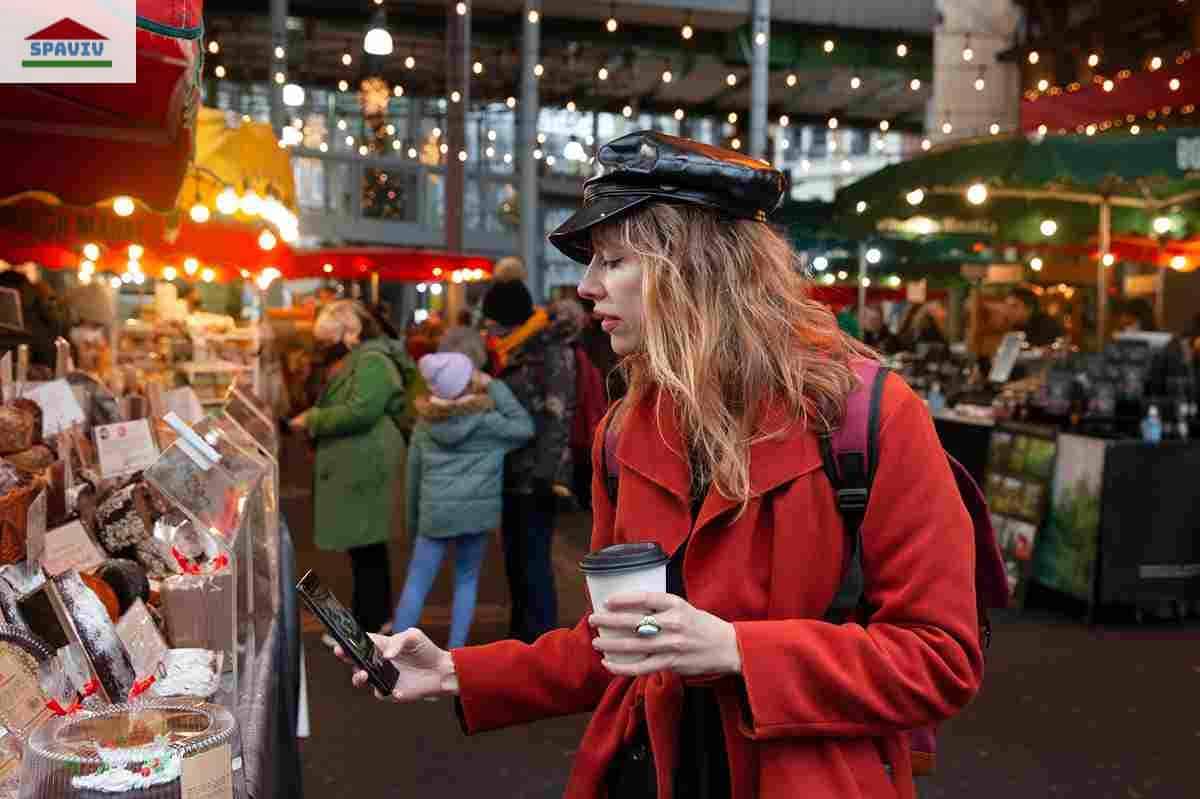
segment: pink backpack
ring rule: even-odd
[[[827,622],[842,624],[863,610],[868,618],[870,609],[863,604],[865,586],[862,565],[862,524],[866,511],[875,470],[882,394],[889,370],[874,361],[863,360],[853,365],[862,385],[849,396],[842,426],[833,435],[820,439],[824,470],[834,488],[838,508],[844,519],[847,542],[842,579],[834,599],[824,617]],[[972,521],[976,555],[975,580],[982,644],[986,649],[991,639],[991,626],[986,611],[1007,606],[1009,594],[1003,562],[984,495],[975,481],[959,462],[946,454],[961,497]],[[931,727],[909,731],[914,776],[933,774],[936,764],[936,728]]]

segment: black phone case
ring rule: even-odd
[[[318,618],[348,656],[356,662],[367,674],[370,682],[379,692],[385,695],[390,695],[399,676],[394,667],[389,662],[383,661],[390,673],[380,673],[376,665],[365,662],[326,615],[322,606],[311,597],[309,593],[303,586],[303,580],[309,576],[307,574],[296,584],[296,590],[309,608]],[[330,592],[330,597],[336,602],[336,598]],[[391,683],[387,683],[390,677]]]

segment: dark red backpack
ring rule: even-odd
[[[841,584],[824,618],[831,623],[843,624],[862,610],[865,586],[862,564],[862,523],[866,512],[877,459],[881,401],[888,370],[875,361],[862,360],[853,367],[862,385],[849,395],[843,425],[832,436],[820,438],[824,471],[834,488],[838,508],[844,520],[847,542]],[[976,554],[975,578],[981,638],[984,649],[990,644],[991,628],[987,610],[1007,606],[1009,594],[1005,569],[984,495],[965,467],[947,453],[947,457],[962,500],[972,520]],[[909,731],[914,776],[933,774],[936,764],[936,728],[931,727]]]

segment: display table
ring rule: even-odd
[[[301,770],[296,736],[300,678],[300,640],[299,611],[295,594],[294,553],[289,530],[281,513],[277,539],[266,546],[268,573],[277,602],[267,618],[265,634],[258,638],[258,650],[250,685],[243,690],[236,711],[243,733],[244,766],[248,794],[253,799],[268,799],[272,797],[302,797]],[[263,571],[256,560],[256,571]]]
[[[1200,441],[1168,441],[1157,444],[1060,434],[1053,507],[1037,552],[1034,577],[1038,582],[1094,606],[1111,604],[1144,605],[1157,602],[1182,602],[1200,599],[1200,494],[1195,489],[1196,474],[1200,474]]]

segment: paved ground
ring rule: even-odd
[[[1078,618],[1060,611],[1039,610],[998,618],[985,687],[975,702],[943,730],[940,772],[922,785],[922,798],[967,797],[974,799],[1194,799],[1200,795],[1193,757],[1200,751],[1200,623],[1157,622],[1141,626],[1117,624],[1088,628]],[[543,799],[560,796],[585,717],[570,717],[471,738],[462,736],[447,701],[401,706],[381,704],[350,688],[347,670],[319,644],[316,621],[307,620],[305,638],[312,737],[302,743],[307,797],[505,797]],[[317,568],[340,596],[349,597],[349,568],[345,557],[313,549],[306,458],[293,440],[286,449],[283,505],[296,540],[298,569]],[[576,619],[586,608],[585,590],[574,564],[586,548],[589,520],[585,514],[565,517],[556,543],[555,558],[564,621]],[[507,624],[502,560],[497,540],[489,555],[481,582],[480,605],[472,639],[485,642],[503,634]],[[423,624],[437,641],[446,639],[450,592],[449,580],[443,574],[433,591]],[[397,592],[405,571],[407,541],[395,540],[392,551]]]

